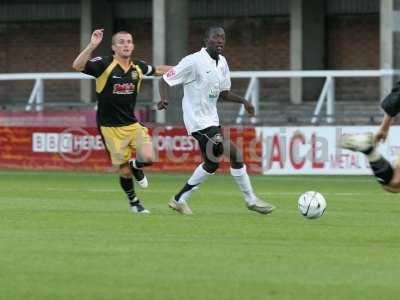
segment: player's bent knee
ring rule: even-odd
[[[383,185],[382,188],[388,192],[393,193],[399,193],[400,191],[400,187],[396,187],[389,185]]]
[[[154,157],[150,155],[148,156],[143,156],[140,158],[140,162],[144,164],[145,166],[149,166],[153,164],[154,160]]]
[[[147,152],[142,152],[138,154],[137,159],[138,160],[143,163],[148,164],[152,164],[154,162],[155,158],[154,152],[152,151],[145,151]]]
[[[393,178],[389,184],[385,186],[385,189],[390,192],[395,193],[399,193],[400,191],[400,178],[397,176]]]

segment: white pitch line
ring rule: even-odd
[[[40,188],[41,191],[69,192],[86,192],[90,193],[119,192],[123,191],[120,189],[94,189],[90,188],[86,189],[79,188],[66,188],[49,187],[45,188]],[[368,193],[356,192],[324,192],[323,195],[340,196],[366,196],[375,194],[380,196],[380,192],[373,193],[369,192]],[[304,190],[296,192],[261,192],[256,194],[260,195],[271,196],[298,196],[304,192]],[[137,189],[138,193],[143,192],[147,194],[157,194],[174,193],[178,191],[177,189],[152,190],[150,189],[144,191]],[[235,192],[217,191],[207,192],[208,194],[212,194],[229,196],[233,196],[240,195],[239,189]],[[13,191],[13,189],[9,189],[9,191]],[[201,193],[201,187],[200,190]]]
[[[258,176],[250,177],[254,180],[266,180],[266,181],[270,180],[299,181],[303,181],[309,179],[310,181],[325,182],[330,181],[350,183],[355,182],[374,182],[375,180],[371,175],[367,178],[358,178],[360,179],[352,178],[347,178],[346,175],[308,175],[302,176],[298,175],[267,175],[265,176]],[[366,177],[365,175],[361,175],[362,177]],[[341,176],[339,178],[335,176]],[[351,176],[356,176],[354,175],[348,175]]]
[[[374,179],[372,175],[327,175],[323,174],[319,175],[302,175],[298,174],[282,175],[264,175],[259,174],[250,177],[255,181],[263,180],[267,181],[271,180],[300,181],[304,181],[305,179],[309,179],[313,181],[330,181],[350,183],[353,182],[374,182]],[[28,172],[30,173],[23,172],[19,172],[0,170],[0,175],[11,175],[9,174],[20,176],[46,176],[50,173],[44,172]],[[85,173],[80,173],[86,177],[101,177],[112,173],[97,172],[99,173]],[[57,176],[75,176],[77,173],[63,172],[55,172],[54,174]],[[191,174],[177,173],[169,173],[169,175],[175,176],[185,177],[189,177]],[[156,173],[150,173],[150,177],[158,178],[163,179],[164,175],[160,176]],[[217,176],[230,176],[228,173],[224,174],[218,172]],[[359,176],[363,178],[352,178],[356,176]]]

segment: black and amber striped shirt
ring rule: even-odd
[[[97,121],[100,126],[116,127],[129,125],[137,122],[134,112],[137,95],[139,91],[142,79],[144,75],[152,75],[156,69],[142,61],[138,60],[133,60],[129,68],[126,72],[119,64],[117,60],[111,55],[106,57],[96,57],[88,61],[85,66],[83,73],[96,77],[96,90],[98,101]]]

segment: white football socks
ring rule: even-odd
[[[253,191],[249,176],[248,175],[246,170],[246,166],[245,165],[240,169],[236,169],[230,168],[230,172],[233,177],[238,185],[244,196],[244,198],[248,205],[254,205],[256,201],[256,197]]]
[[[209,173],[203,169],[203,164],[200,164],[195,170],[192,175],[187,182],[189,185],[196,186],[181,194],[179,198],[179,202],[184,201],[186,202],[192,194],[198,187],[197,186],[204,182],[208,177],[214,174],[215,173]]]
[[[197,188],[198,187],[193,187],[193,188],[181,194],[181,196],[179,198],[179,202],[185,202],[189,199],[192,194]]]
[[[198,185],[205,181],[208,177],[214,174],[215,173],[208,173],[208,172],[204,170],[203,165],[203,163],[199,165],[198,166],[195,170],[190,178],[189,177],[188,184],[193,185]]]

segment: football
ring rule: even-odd
[[[315,219],[321,217],[324,213],[326,209],[327,205],[326,201],[322,194],[318,192],[314,191],[308,191],[304,193],[298,198],[298,209],[301,214],[305,217],[309,219]]]

